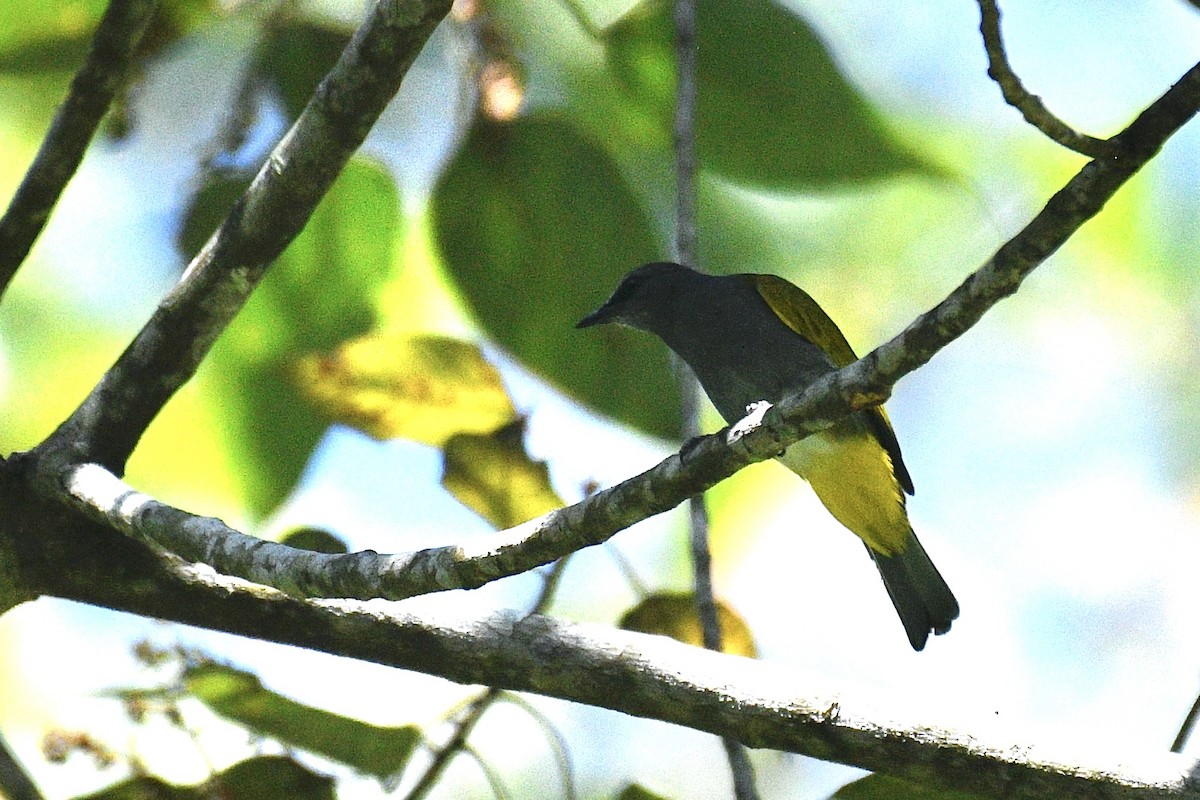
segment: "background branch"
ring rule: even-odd
[[[1001,33],[999,9],[995,0],[978,0],[981,11],[981,32],[989,62],[988,75],[998,84],[1007,103],[1020,111],[1024,119],[1053,141],[1069,149],[1091,158],[1111,157],[1116,151],[1111,142],[1078,132],[1052,113],[1038,97],[1027,90],[1009,64]]]
[[[675,162],[676,190],[674,257],[677,262],[700,268],[696,255],[696,147],[695,124],[697,97],[697,9],[695,0],[674,0],[676,75],[676,96],[673,149]],[[690,543],[694,599],[705,648],[716,651],[722,650],[722,634],[715,596],[710,543],[710,520],[704,495],[699,493],[688,500]],[[680,384],[682,434],[685,441],[701,435],[702,390],[694,374],[680,358],[673,357]],[[756,800],[759,795],[755,785],[753,769],[745,748],[735,740],[725,736],[722,741],[731,769],[735,797],[739,800]]]
[[[0,222],[0,299],[8,287],[48,220],[52,211],[68,182],[78,169],[88,145],[117,92],[121,89],[133,64],[138,45],[156,7],[156,0],[112,0],[101,19],[85,62],[73,80],[67,97],[59,108],[35,158]]]
[[[119,473],[145,429],[177,389],[191,377],[215,340],[239,311],[272,262],[298,234],[351,155],[361,144],[435,27],[449,10],[450,0],[397,0],[377,3],[301,115],[267,159],[249,188],[191,263],[179,284],[166,296],[150,320],[83,403],[38,450],[54,463],[96,461]]]

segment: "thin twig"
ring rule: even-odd
[[[1020,111],[1024,119],[1050,139],[1064,147],[1091,158],[1106,158],[1116,155],[1116,148],[1113,142],[1078,132],[1052,113],[1038,97],[1027,90],[1009,64],[1001,33],[999,9],[995,0],[978,0],[981,12],[981,30],[989,62],[988,75],[998,84],[1007,103]]]
[[[434,752],[433,759],[416,783],[405,796],[405,800],[421,800],[434,788],[451,761],[466,747],[467,740],[474,728],[489,708],[502,694],[503,690],[498,688],[489,688],[475,698],[465,713],[457,721],[453,735],[445,744]]]
[[[93,136],[116,94],[124,85],[134,60],[138,45],[156,7],[156,0],[111,0],[99,24],[86,60],[74,79],[67,97],[58,110],[39,151],[0,222],[0,298],[4,293],[49,219],[52,211],[67,184],[78,168]]]
[[[506,692],[500,699],[515,706],[527,713],[543,731],[555,753],[559,766],[564,800],[576,800],[578,796],[575,786],[573,764],[566,738],[545,713],[538,709],[533,703],[516,693]]]
[[[1180,753],[1183,749],[1190,737],[1200,717],[1200,696],[1198,696],[1191,707],[1182,724],[1170,748],[1171,752]]]
[[[699,267],[696,258],[697,227],[696,222],[696,111],[698,94],[697,75],[697,0],[674,0],[674,15],[677,92],[673,128],[676,193],[674,251],[677,262]],[[715,598],[710,540],[710,519],[704,497],[701,493],[689,499],[689,537],[693,576],[694,601],[705,647],[716,652],[722,650],[722,632]],[[682,432],[686,441],[701,434],[701,388],[694,374],[676,358],[681,387]],[[752,766],[745,748],[734,739],[723,737],[722,742],[730,767],[736,799],[741,800],[758,800]]]
[[[432,790],[454,757],[467,748],[468,739],[474,728],[489,708],[504,695],[501,689],[490,687],[471,701],[468,708],[455,724],[454,732],[446,743],[434,751],[432,760],[416,783],[405,796],[405,800],[421,800]],[[569,557],[565,557],[553,564],[545,576],[543,586],[529,612],[530,615],[543,613],[549,606],[557,589]],[[573,776],[568,766],[563,778],[567,796],[574,797]]]

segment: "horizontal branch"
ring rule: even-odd
[[[124,85],[134,60],[138,45],[156,7],[156,0],[111,0],[98,26],[90,51],[72,83],[68,96],[58,110],[35,159],[22,181],[0,223],[0,297],[5,292],[48,220],[65,187],[77,170],[89,144],[116,94]]]
[[[442,677],[459,683],[530,692],[671,723],[735,739],[749,746],[795,752],[916,781],[1006,798],[1200,798],[1193,759],[1170,753],[1123,754],[1121,761],[989,740],[977,733],[991,727],[982,721],[973,734],[932,724],[933,709],[900,707],[903,700],[891,694],[881,699],[802,673],[794,667],[710,652],[659,637],[508,612],[477,619],[431,619],[404,613],[403,606],[342,600],[308,601],[231,578],[150,550],[105,525],[95,524],[27,490],[23,478],[10,462],[0,464],[0,494],[13,525],[0,526],[0,549],[10,547],[30,582],[41,592],[135,613],[307,648]]]
[[[204,562],[223,572],[301,596],[398,599],[445,590],[471,588],[544,565],[587,546],[597,544],[645,518],[669,510],[752,463],[774,457],[792,443],[830,425],[852,411],[884,401],[897,382],[975,324],[996,303],[1015,292],[1024,278],[1068,240],[1200,107],[1200,67],[1196,66],[1116,138],[1120,156],[1087,164],[1029,224],[937,306],[914,321],[902,333],[858,361],[733,428],[732,434],[708,436],[649,470],[575,504],[477,542],[388,555],[368,551],[340,556],[312,553],[242,535],[215,519],[192,516],[140,494],[98,466],[72,466],[58,476],[51,493],[65,491],[74,506],[130,535],[154,543],[189,560]]]
[[[215,340],[237,314],[270,265],[304,227],[316,207],[397,90],[408,69],[451,4],[450,0],[388,0],[372,4],[372,10],[294,125],[273,150],[248,189],[188,267],[178,285],[163,299],[153,316],[72,416],[38,449],[41,454],[57,465],[94,461],[120,473],[140,437],[167,401],[194,373]]]

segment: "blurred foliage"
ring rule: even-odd
[[[290,120],[297,118],[320,81],[337,60],[350,38],[350,31],[323,20],[312,20],[285,14],[267,26],[264,37],[260,43],[256,67],[265,79],[278,93],[285,113]]]
[[[697,90],[696,147],[701,167],[729,180],[769,191],[797,191],[877,179],[903,172],[926,169],[926,165],[892,138],[863,97],[843,78],[820,39],[803,20],[769,0],[707,0],[697,18]],[[671,4],[666,0],[645,0],[604,32],[603,39],[609,66],[619,86],[661,126],[660,141],[670,141],[675,95],[674,30]]]
[[[333,420],[352,427],[378,439],[404,438],[440,447],[456,433],[487,433],[515,419],[516,412],[496,368],[486,360],[476,345],[448,337],[428,335],[410,336],[373,335],[345,342],[330,354],[305,356],[297,363],[295,379],[310,400]]]
[[[26,111],[36,118],[49,118],[60,102],[68,80],[82,64],[91,46],[93,32],[107,4],[93,0],[73,0],[56,3],[34,3],[27,0],[9,0],[0,7],[0,75],[19,76],[30,86],[40,84],[54,90],[27,94]],[[159,0],[138,48],[138,59],[144,64],[224,13],[216,0]],[[130,130],[129,98],[145,78],[145,72],[139,67],[114,99],[105,131],[116,138],[125,136]]]
[[[317,774],[289,757],[281,756],[258,756],[235,764],[199,784],[188,786],[175,785],[153,776],[139,775],[76,800],[212,800],[215,796],[227,800],[272,800],[286,798],[290,800],[332,800],[337,796],[333,778]]]
[[[533,371],[609,414],[665,436],[678,431],[678,393],[660,348],[646,337],[619,328],[606,335],[573,334],[573,325],[601,302],[628,267],[652,260],[664,252],[655,245],[650,222],[610,157],[557,115],[534,114],[506,124],[477,119],[454,160],[446,167],[434,192],[432,210],[437,241],[450,274],[487,333]],[[661,368],[643,370],[636,382],[612,380],[633,365],[654,362]]]
[[[693,593],[656,593],[645,598],[622,616],[619,625],[622,629],[667,636],[683,643],[704,647],[703,631],[697,611],[695,597]],[[717,613],[722,635],[722,652],[749,657],[757,657],[757,650],[750,627],[746,620],[722,600],[716,600]]]
[[[657,343],[622,329],[590,332],[561,344],[572,323],[601,302],[629,269],[669,253],[668,239],[642,209],[667,207],[674,186],[669,175],[674,64],[669,9],[661,0],[643,2],[602,32],[585,19],[505,0],[488,3],[492,15],[490,46],[521,60],[529,94],[567,95],[552,111],[538,109],[508,124],[479,117],[435,189],[432,206],[438,245],[455,282],[488,334],[535,372],[612,417],[660,436],[676,437],[679,427],[675,382],[664,366],[665,356]],[[700,223],[706,239],[720,243],[721,254],[703,262],[716,271],[759,271],[760,227],[742,228],[747,213],[720,199],[720,178],[778,191],[850,185],[909,172],[934,172],[889,135],[865,100],[842,78],[819,39],[801,19],[766,0],[744,5],[734,0],[714,0],[698,17],[699,44],[697,146],[700,163],[719,179],[705,184]],[[539,77],[551,74],[562,78],[551,86],[539,85]],[[639,177],[634,187],[625,177],[631,170]],[[630,379],[613,380],[619,369]]]
[[[400,234],[400,209],[396,186],[390,175],[375,163],[359,158],[350,163],[318,207],[302,234],[282,254],[232,325],[220,337],[204,365],[199,378],[211,403],[222,409],[224,445],[237,469],[241,497],[251,515],[262,516],[274,509],[291,490],[329,423],[329,418],[313,409],[293,378],[295,360],[311,351],[331,349],[349,338],[366,332],[374,323],[376,298],[392,275]],[[247,183],[247,177],[217,174],[194,196],[178,242],[182,253],[193,254],[221,220]],[[155,436],[156,425],[151,427],[147,437]]]
[[[984,800],[980,795],[949,790],[938,787],[930,787],[883,775],[873,774],[847,784],[837,791],[829,800]]]
[[[551,485],[547,464],[530,459],[524,447],[525,420],[519,419],[488,434],[460,433],[450,438],[443,448],[445,464],[441,484],[464,504],[499,529],[507,529],[564,506],[563,502]]]
[[[222,665],[209,663],[193,667],[184,673],[185,690],[220,716],[236,722],[257,733],[286,745],[316,754],[382,780],[398,773],[403,769],[422,736],[418,728],[411,726],[384,728],[305,705],[265,689],[254,674]]]
[[[617,797],[617,800],[669,800],[666,796],[651,791],[638,784],[630,784],[624,788]]]

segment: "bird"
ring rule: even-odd
[[[689,366],[714,406],[731,426],[743,419],[749,410],[803,389],[821,377],[857,360],[857,356],[836,324],[806,292],[781,277],[769,274],[710,275],[670,261],[642,265],[626,275],[606,302],[576,325],[580,329],[611,322],[654,334]],[[908,517],[906,497],[915,491],[894,430],[882,406],[859,411],[787,448],[777,460],[809,483],[829,513],[864,542],[914,650],[923,651],[930,634],[945,634],[959,614],[959,603],[915,534]]]

